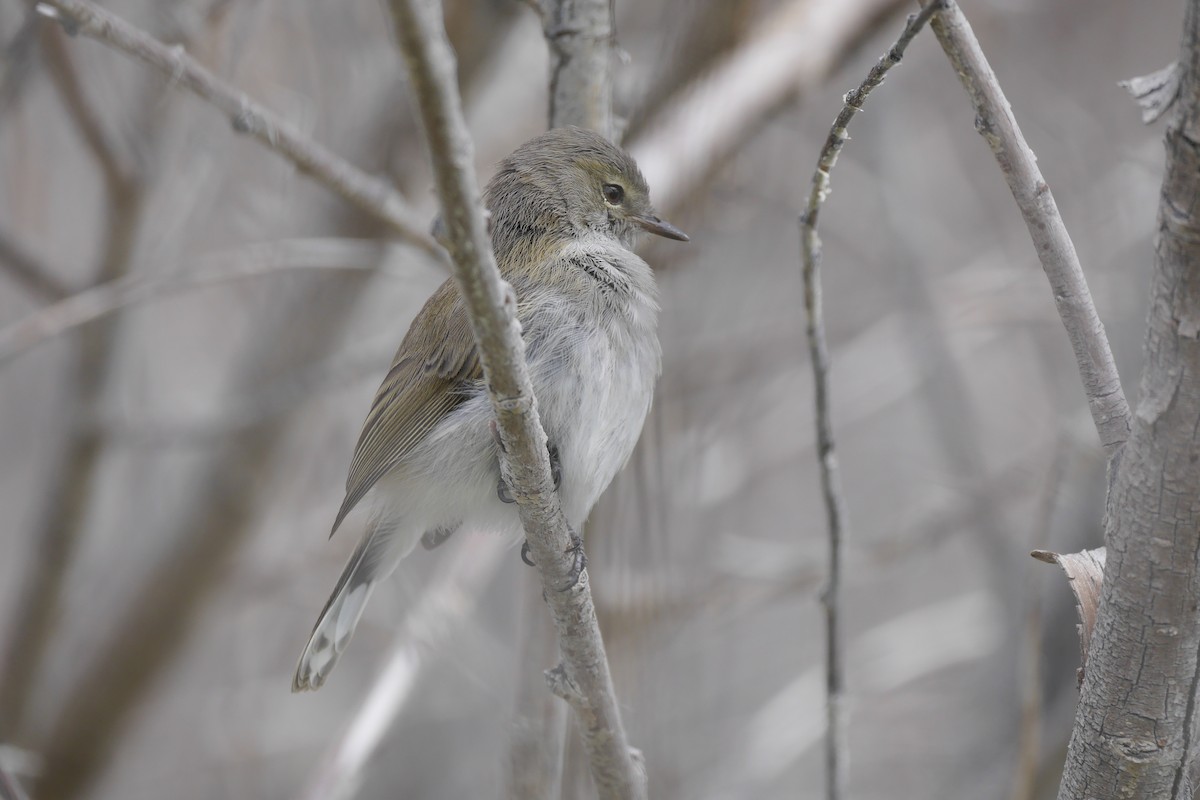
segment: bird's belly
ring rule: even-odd
[[[568,521],[578,529],[599,497],[630,456],[639,437],[650,405],[659,365],[658,346],[653,330],[646,331],[590,332],[573,343],[571,357],[546,370],[530,365],[541,418],[551,443],[558,448],[562,473],[559,495]]]

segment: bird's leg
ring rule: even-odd
[[[562,477],[561,465],[557,446],[548,441],[547,448],[550,463],[552,479],[555,491],[559,489]],[[516,502],[502,475],[497,482],[497,495],[501,502],[508,504]],[[493,420],[492,425],[493,435],[498,437]],[[522,559],[531,564],[523,552]]]

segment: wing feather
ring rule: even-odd
[[[380,478],[400,464],[416,444],[425,438],[442,418],[465,400],[482,379],[482,371],[464,307],[452,280],[447,280],[430,298],[414,320],[397,353],[387,375],[378,389],[358,440],[347,480],[345,498],[335,520],[331,535]]]

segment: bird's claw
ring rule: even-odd
[[[568,575],[568,580],[565,586],[558,591],[565,592],[571,590],[577,585],[583,572],[587,565],[587,557],[584,548],[582,539],[573,529],[570,530],[571,538],[571,543],[566,552],[574,555],[573,565]]]
[[[572,567],[568,574],[568,579],[566,583],[559,591],[564,592],[571,590],[577,585],[583,572],[587,565],[587,558],[582,539],[575,531],[570,530],[571,543],[565,552],[574,555]],[[527,540],[522,545],[520,555],[523,562],[530,567],[536,566],[530,555],[531,549]]]

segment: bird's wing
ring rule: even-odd
[[[383,475],[398,465],[444,416],[464,401],[472,388],[482,380],[482,370],[466,313],[453,280],[447,280],[429,299],[413,321],[373,402],[357,443],[346,484],[346,495],[333,526],[334,533],[347,515]]]

